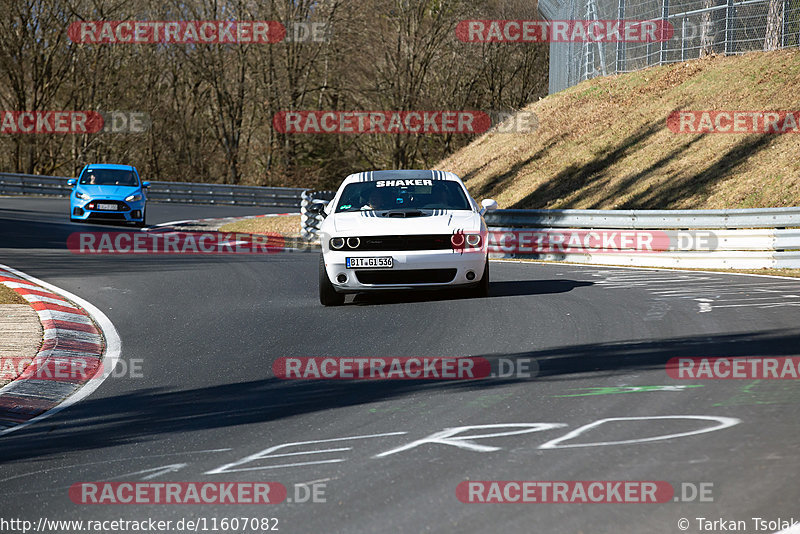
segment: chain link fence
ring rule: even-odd
[[[550,79],[549,92],[554,93],[596,76],[629,72],[655,65],[684,61],[714,54],[739,54],[752,51],[800,47],[800,0],[540,0],[539,9],[547,20],[626,20],[668,22],[673,30],[671,38],[662,42],[555,42],[550,45]]]

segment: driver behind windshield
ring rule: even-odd
[[[392,192],[377,188],[374,188],[369,195],[366,204],[362,205],[360,209],[363,210],[373,210],[388,209],[388,197],[387,192],[390,193]]]

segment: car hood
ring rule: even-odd
[[[481,218],[479,214],[469,211],[427,210],[422,209],[422,215],[403,217],[397,217],[385,216],[386,212],[377,212],[367,211],[347,213],[336,213],[331,216],[333,225],[332,230],[338,234],[365,235],[441,234],[449,234],[459,231],[477,232],[481,230]]]
[[[119,198],[123,199],[128,196],[139,191],[139,187],[135,186],[100,185],[81,185],[77,190],[91,196],[98,196],[110,198]]]

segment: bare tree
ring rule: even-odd
[[[149,114],[152,125],[147,133],[0,135],[0,169],[40,173],[75,173],[85,162],[134,162],[150,179],[219,181],[237,183],[322,187],[335,185],[344,173],[366,168],[427,166],[470,141],[471,136],[459,134],[289,135],[274,131],[271,122],[276,112],[298,110],[384,110],[388,111],[516,109],[547,91],[547,48],[542,46],[474,45],[457,41],[454,27],[465,18],[537,18],[534,4],[521,0],[167,0],[0,0],[0,109],[30,111],[50,110],[131,111]],[[282,42],[271,44],[123,44],[80,43],[69,40],[68,27],[76,21],[273,20],[284,24],[290,35]],[[322,42],[294,32],[308,29],[314,23],[327,29]]]
[[[774,50],[780,48],[781,44],[781,38],[784,16],[784,8],[785,2],[782,0],[769,0],[768,10],[764,43],[764,50]]]

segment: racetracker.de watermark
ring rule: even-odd
[[[83,21],[73,22],[68,28],[68,37],[72,42],[86,44],[221,44],[277,43],[283,41],[287,33],[284,25],[276,21],[162,21],[129,20],[125,21]]]
[[[519,380],[536,378],[539,373],[539,365],[537,359],[521,357],[508,358],[458,357],[454,358],[438,357],[280,357],[273,364],[273,374],[278,378],[288,380],[296,379],[303,380],[476,380],[494,378]]]
[[[671,112],[667,119],[667,126],[673,133],[686,134],[726,133],[731,134],[777,134],[800,133],[800,111],[746,111],[742,110],[730,111],[710,111],[680,110]]]
[[[67,248],[74,254],[189,254],[194,255],[213,254],[266,254],[286,251],[284,237],[276,234],[254,234],[211,232],[104,232],[77,232],[70,234],[67,240]]]
[[[0,111],[0,134],[86,134],[109,133],[141,133],[147,131],[152,123],[149,116],[146,112],[123,111]]]
[[[275,21],[161,21],[130,20],[126,21],[81,21],[72,23],[68,30],[68,37],[72,42],[84,44],[249,44],[272,44],[282,42],[303,42],[318,43],[330,41],[331,31],[329,24],[325,22],[296,21],[285,24]]]
[[[342,111],[307,110],[303,111],[280,111],[273,116],[272,125],[277,132],[288,134],[479,134],[491,131],[495,133],[533,133],[538,127],[539,122],[535,113],[527,111],[439,111],[431,110],[409,111]]]
[[[580,481],[508,481],[504,480],[484,481],[462,481],[456,488],[456,497],[463,503],[530,504],[534,503],[553,504],[588,504],[592,503],[619,504],[639,504],[675,502],[686,503],[694,502],[707,503],[714,502],[714,484],[710,482],[682,482],[674,484],[666,481],[612,481],[602,480]]]
[[[494,229],[488,232],[488,251],[492,253],[517,254],[582,253],[657,253],[673,251],[711,251],[718,249],[721,238],[715,231],[705,230],[606,230],[534,229],[530,230]]]
[[[667,374],[673,379],[682,380],[695,380],[699,379],[720,380],[796,380],[800,378],[800,357],[778,356],[780,357],[683,357],[671,358],[666,365]]]
[[[664,503],[674,500],[674,489],[670,483],[663,481],[463,481],[456,487],[456,497],[463,503],[543,503],[566,504],[611,503],[623,504],[628,503]]]
[[[83,382],[105,377],[104,364],[99,358],[91,356],[70,355],[71,356],[51,356],[44,358],[8,357],[0,357],[0,380],[47,380],[63,382]],[[143,359],[134,358],[129,360],[118,359],[108,375],[115,378],[125,377],[130,378],[143,378]],[[75,340],[71,346],[79,349],[81,341]]]
[[[458,23],[455,30],[458,40],[468,43],[535,43],[558,42],[618,42],[641,43],[662,42],[670,40],[674,34],[674,28],[669,22],[658,20],[557,20],[553,21],[537,20],[463,20]]]
[[[549,230],[490,230],[488,236],[488,251],[496,253],[524,253],[596,252],[600,251],[607,252],[653,252],[669,250],[673,241],[665,231],[615,230]]]
[[[273,375],[282,379],[347,380],[361,379],[374,380],[463,380],[488,378],[492,375],[491,364],[487,359],[479,357],[458,357],[452,358],[436,357],[280,357],[273,364]]]
[[[215,505],[265,505],[282,503],[287,498],[287,489],[283,484],[276,482],[82,482],[71,485],[68,491],[70,499],[73,503],[83,505],[123,504],[144,505],[158,504],[163,505],[184,505],[188,504]]]

